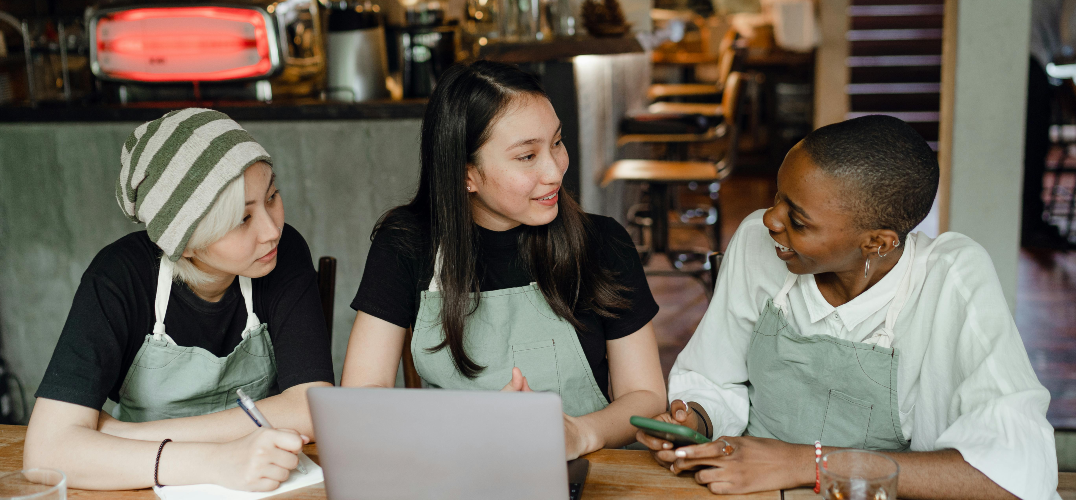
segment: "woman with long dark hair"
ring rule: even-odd
[[[418,372],[428,386],[452,389],[555,391],[562,397],[568,459],[602,448],[623,446],[635,440],[629,416],[658,414],[665,409],[665,390],[651,321],[658,309],[650,292],[638,257],[625,230],[610,218],[586,214],[560,186],[569,162],[561,137],[561,123],[536,78],[513,66],[483,61],[448,69],[429,101],[422,125],[420,182],[414,200],[385,214],[375,229],[363,279],[352,305],[358,312],[350,338],[342,379],[343,386],[393,387],[408,328],[414,329],[410,348]]]

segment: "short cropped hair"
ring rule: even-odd
[[[910,231],[926,218],[930,211],[939,186],[939,166],[936,155],[921,135],[905,122],[897,118],[883,115],[870,115],[822,127],[809,134],[800,144],[813,163],[843,184],[845,199],[858,227],[862,229],[887,229],[896,232],[902,243]]]
[[[216,242],[241,223],[245,212],[245,177],[241,175],[228,184],[221,192],[212,206],[196,227],[187,243],[186,249],[193,250],[201,250]],[[187,258],[181,256],[176,262],[173,272],[173,278],[186,284],[196,286],[208,284],[214,281],[214,277],[200,270]]]

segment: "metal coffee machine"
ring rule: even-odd
[[[348,101],[363,101],[390,97],[385,81],[388,74],[385,35],[382,16],[377,5],[366,4],[355,6],[345,4],[345,8],[330,9],[328,25],[328,95],[330,99]]]

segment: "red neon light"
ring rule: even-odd
[[[98,20],[96,30],[97,59],[104,74],[117,79],[154,82],[181,81],[217,81],[264,76],[272,70],[268,33],[264,17],[254,9],[219,7],[163,7],[133,9],[105,15]],[[190,69],[205,64],[206,70]]]

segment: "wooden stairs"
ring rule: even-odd
[[[846,119],[872,114],[883,114],[895,116],[909,123],[937,150],[939,131],[944,0],[851,0],[848,10],[849,26],[846,36],[849,46],[849,56],[845,61],[850,75],[846,90],[850,102]]]

